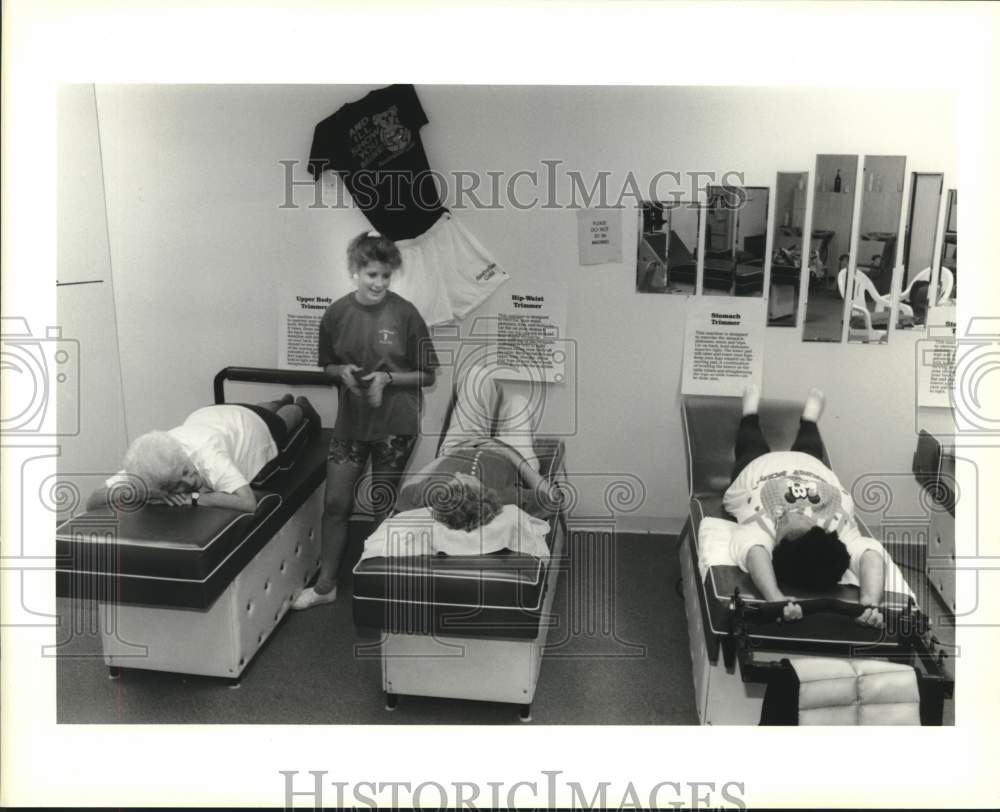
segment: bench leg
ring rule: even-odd
[[[523,704],[519,706],[519,718],[521,722],[529,722],[532,720],[531,713],[531,704]]]
[[[395,693],[386,692],[385,697],[385,709],[388,711],[392,711],[396,709],[397,705],[398,698]]]
[[[240,676],[235,678],[231,678],[227,680],[228,686],[231,689],[237,689],[241,687],[241,680]]]
[[[119,679],[121,675],[121,668],[118,666],[108,666],[108,679]]]

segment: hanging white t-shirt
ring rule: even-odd
[[[751,548],[759,545],[771,552],[776,544],[775,524],[784,513],[797,512],[810,517],[816,525],[828,531],[837,533],[850,555],[849,569],[858,575],[862,553],[870,549],[883,554],[883,548],[877,540],[861,535],[854,517],[853,501],[833,471],[812,455],[790,451],[767,453],[751,461],[728,488],[724,496],[724,508],[740,523],[731,536],[731,555],[743,571],[747,571],[746,558]]]
[[[277,456],[278,449],[265,422],[251,410],[235,404],[221,404],[201,408],[190,414],[181,426],[170,429],[167,433],[179,442],[210,490],[225,493],[233,493],[247,485],[264,466]],[[125,476],[125,472],[120,472],[105,483],[110,487]]]

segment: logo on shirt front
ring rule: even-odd
[[[395,329],[385,328],[380,328],[377,332],[377,343],[380,345],[395,345],[397,341],[397,332]]]
[[[372,119],[374,123],[379,129],[379,136],[386,149],[394,153],[403,151],[410,145],[412,138],[412,132],[399,122],[398,109],[394,104],[382,113],[373,114]]]
[[[784,497],[785,501],[793,505],[802,500],[807,500],[813,504],[818,504],[821,500],[816,482],[804,482],[791,479],[786,480],[786,490]]]

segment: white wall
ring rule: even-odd
[[[107,474],[117,471],[126,446],[114,294],[108,239],[104,186],[94,90],[93,85],[64,85],[58,90],[57,159],[59,170],[57,193],[57,300],[58,322],[66,339],[79,342],[79,389],[61,387],[58,414],[61,432],[59,469],[62,481],[72,482],[83,499]],[[75,505],[67,501],[64,513],[72,513]]]
[[[97,91],[112,263],[114,268],[126,416],[130,435],[172,424],[211,397],[211,376],[225,364],[272,365],[277,359],[275,294],[289,282],[335,297],[348,290],[342,256],[347,240],[367,223],[355,210],[309,208],[314,190],[297,188],[298,209],[280,209],[285,193],[281,160],[302,160],[297,177],[306,180],[305,164],[315,123],[370,88],[357,86],[98,86]],[[433,168],[443,173],[545,171],[542,160],[562,160],[556,191],[562,203],[571,197],[564,170],[579,170],[591,182],[602,169],[610,172],[609,188],[617,192],[629,171],[644,185],[659,171],[740,171],[747,186],[774,186],[776,171],[813,171],[816,153],[906,154],[908,171],[944,171],[946,188],[956,185],[956,101],[942,92],[694,88],[418,86],[417,90],[431,123],[421,132]],[[575,212],[565,208],[465,210],[458,215],[515,277],[536,276],[568,283],[568,337],[576,342],[579,376],[568,388],[553,391],[546,425],[559,431],[576,421],[578,435],[567,438],[567,463],[582,484],[582,512],[601,514],[604,487],[613,473],[633,473],[644,482],[648,494],[628,525],[634,529],[667,527],[687,510],[678,398],[685,298],[634,293],[635,210],[629,197],[623,219],[624,263],[578,267]],[[764,388],[769,397],[800,397],[810,383],[827,390],[826,438],[845,484],[872,473],[891,473],[899,483],[897,504],[913,503],[916,491],[908,472],[914,445],[914,334],[896,334],[888,347],[803,344],[798,330],[772,328],[767,331]],[[429,415],[440,414],[448,376],[432,392]],[[665,177],[658,188],[663,195],[678,187]],[[491,301],[479,313],[496,311]]]

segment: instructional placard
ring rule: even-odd
[[[496,377],[501,379],[556,383],[564,383],[567,356],[566,337],[566,313],[567,291],[565,283],[529,281],[518,285],[512,280],[504,290],[504,303],[498,311],[493,346],[497,369]]]
[[[765,303],[762,298],[722,297],[701,297],[689,301],[685,332],[682,395],[695,395],[740,396],[750,382],[762,383],[764,330],[765,326]]]
[[[956,310],[954,305],[930,307],[927,317],[928,337],[918,343],[919,350],[917,354],[917,406],[924,407],[951,408],[953,404],[956,358],[955,330],[956,326]]]
[[[307,369],[315,371],[318,369],[318,332],[320,322],[325,311],[333,301],[332,297],[311,292],[291,291],[283,291],[279,298],[278,313],[278,339],[279,353],[278,368],[283,369]]]
[[[581,265],[590,265],[622,262],[622,222],[620,209],[589,209],[577,211],[578,225],[579,257]]]

